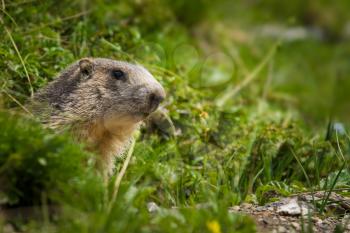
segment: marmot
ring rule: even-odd
[[[157,109],[160,103],[165,97],[165,92],[163,88],[146,69],[139,65],[102,58],[84,58],[71,65],[57,76],[54,80],[34,95],[33,108],[34,113],[40,117],[45,124],[54,129],[67,126],[70,127],[74,137],[78,140],[86,143],[89,149],[95,152],[100,156],[97,160],[97,165],[105,173],[111,174],[113,170],[115,157],[121,154],[125,146],[128,142],[133,132],[138,126],[140,122]]]

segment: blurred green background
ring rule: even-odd
[[[295,1],[259,0],[240,1],[219,0],[119,0],[119,1],[81,0],[82,1],[0,0],[0,203],[8,207],[58,202],[65,207],[54,221],[17,223],[18,229],[35,232],[39,229],[54,232],[211,232],[218,233],[218,232],[250,232],[254,230],[249,218],[227,213],[227,208],[242,202],[264,203],[270,200],[267,194],[273,191],[283,196],[308,190],[324,190],[330,187],[349,188],[348,170],[350,140],[347,131],[349,124],[350,73],[350,2],[346,0],[294,0]],[[71,63],[85,55],[142,63],[163,85],[168,93],[163,107],[168,111],[171,126],[159,126],[151,130],[143,127],[134,149],[134,155],[111,213],[106,213],[105,201],[111,190],[104,190],[99,175],[89,166],[72,167],[77,162],[69,156],[76,155],[77,160],[89,160],[91,155],[85,153],[80,146],[71,145],[69,136],[59,136],[23,116],[25,104],[31,94],[56,77],[55,75]],[[155,202],[162,210],[156,213],[147,213],[146,202]],[[216,232],[210,226],[217,224],[222,227]],[[195,207],[204,203],[208,208],[198,209]],[[34,140],[24,144],[26,136]],[[117,161],[117,171],[123,162]]]

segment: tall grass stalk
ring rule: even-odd
[[[135,139],[132,139],[131,144],[129,149],[125,160],[121,169],[116,178],[113,186],[113,190],[111,198],[107,208],[107,217],[111,211],[111,210],[115,203],[118,193],[121,182],[126,171],[132,156],[134,150],[135,144]]]

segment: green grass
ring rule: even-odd
[[[222,9],[231,4],[223,1],[214,4],[204,0],[197,3],[186,1],[167,1],[155,0],[106,2],[102,1],[4,1],[0,15],[0,101],[3,111],[0,115],[0,196],[1,204],[12,206],[42,204],[44,211],[48,202],[62,205],[62,211],[53,219],[44,218],[15,224],[18,229],[27,232],[253,232],[255,227],[248,217],[228,213],[228,207],[245,202],[265,203],[272,200],[270,193],[275,192],[282,196],[316,190],[348,190],[350,139],[348,135],[348,90],[350,84],[347,78],[350,66],[348,56],[350,47],[346,41],[339,39],[338,23],[333,21],[325,26],[335,29],[330,40],[307,39],[292,41],[259,37],[253,29],[267,22],[283,22],[278,14],[272,18],[276,4],[269,3],[270,15],[267,21],[262,10],[241,2],[234,6],[237,12],[233,15]],[[167,98],[164,105],[175,128],[175,135],[168,128],[152,131],[142,128],[132,152],[132,156],[113,202],[114,176],[108,189],[104,188],[99,175],[95,174],[90,156],[82,151],[82,146],[72,145],[69,135],[61,136],[44,129],[26,117],[9,115],[9,111],[26,113],[25,102],[32,92],[43,86],[68,64],[84,56],[104,57],[139,62],[149,69],[167,90]],[[302,13],[296,4],[286,13],[294,15],[296,25],[302,24]],[[148,202],[155,202],[160,208],[159,212],[149,213],[146,207]],[[327,5],[320,5],[315,9],[321,16],[327,12]],[[319,206],[320,212],[326,212],[327,195]],[[116,176],[123,166],[124,160],[118,160]],[[335,12],[348,19],[347,13],[332,8]],[[249,14],[242,16],[239,9],[249,9]],[[194,8],[199,11],[191,15]]]

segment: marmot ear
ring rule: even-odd
[[[85,76],[90,76],[93,71],[93,63],[91,59],[87,58],[84,58],[79,61],[80,72]]]

